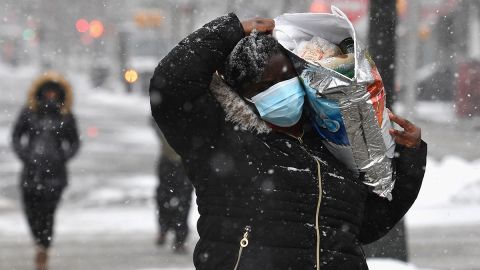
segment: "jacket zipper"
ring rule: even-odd
[[[316,219],[315,226],[317,238],[316,253],[316,261],[317,267],[315,269],[320,270],[320,232],[319,221],[320,209],[322,194],[321,174],[320,167],[320,163],[318,159],[319,158],[314,158],[317,164],[317,168],[318,184],[319,197],[318,197],[316,213]]]
[[[247,225],[246,227],[245,225],[243,237],[240,241],[240,246],[236,263],[234,269],[235,270],[237,270],[242,254],[243,249],[247,247],[249,243],[249,240],[248,240],[250,232],[251,232],[251,226]]]
[[[318,188],[319,195],[318,197],[316,211],[316,217],[315,226],[317,242],[316,249],[316,266],[317,264],[316,270],[320,270],[320,230],[319,223],[320,209],[322,194],[321,172],[320,167],[320,162],[318,158],[314,157],[313,157],[317,164],[317,168]],[[290,136],[296,139],[300,142],[301,145],[303,145],[303,134],[302,132],[302,136],[297,137],[287,134]],[[306,152],[310,155],[305,149],[304,150]]]

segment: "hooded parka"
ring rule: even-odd
[[[374,241],[386,234],[405,214],[416,199],[423,178],[426,159],[426,143],[414,150],[397,145],[397,155],[393,162],[396,182],[391,201],[378,197],[357,177],[327,151],[312,128],[306,122],[303,136],[297,138],[271,130],[243,100],[214,73],[219,69],[236,44],[245,35],[241,23],[234,14],[229,14],[207,24],[181,41],[159,64],[151,81],[150,90],[152,114],[169,143],[181,157],[188,175],[195,188],[200,216],[197,227],[200,238],[196,246],[193,259],[197,270],[230,269],[246,270],[259,269],[267,270],[280,269],[333,269],[368,269],[361,246]]]
[[[79,147],[79,138],[74,117],[71,112],[71,108],[73,99],[71,87],[65,79],[58,74],[51,72],[47,72],[36,80],[29,91],[27,105],[22,111],[14,126],[12,143],[16,153],[23,163],[24,167],[21,179],[21,184],[23,188],[39,190],[58,189],[63,189],[67,184],[66,162],[75,155]],[[61,103],[58,111],[48,111],[43,107],[49,104],[42,104],[40,96],[40,92],[48,83],[53,83],[60,86],[59,90],[62,92],[59,97]],[[26,141],[21,139],[26,137]]]
[[[44,248],[48,248],[52,239],[53,231],[53,219],[55,210],[61,197],[62,192],[67,185],[67,174],[66,163],[77,153],[80,143],[74,116],[71,111],[73,97],[71,87],[63,77],[56,73],[48,72],[34,82],[28,94],[27,104],[22,110],[14,126],[12,137],[13,149],[23,164],[20,180],[20,185],[22,192],[24,208],[31,231],[37,244]],[[43,95],[43,91],[55,91],[58,95],[56,101],[48,101]]]

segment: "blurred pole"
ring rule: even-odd
[[[39,5],[38,14],[38,18],[40,18],[39,24],[38,29],[39,27],[38,33],[39,43],[40,65],[40,69],[49,69],[51,66],[51,62],[48,56],[51,49],[50,44],[47,33],[50,28],[50,16],[48,16],[48,11],[49,7],[46,3],[43,5]]]
[[[395,66],[396,44],[396,32],[397,18],[396,1],[370,0],[370,7],[369,46],[369,51],[371,52],[378,69],[382,77],[386,92],[387,98],[386,107],[391,108],[395,100]],[[384,237],[374,243],[364,246],[366,257],[370,257],[391,258],[403,261],[408,261],[408,254],[404,221],[402,220]]]
[[[397,14],[395,1],[371,0],[370,3],[370,24],[368,38],[369,50],[374,58],[374,61],[380,71],[387,95],[387,107],[391,108],[395,99],[395,72],[396,38],[396,32]]]
[[[292,0],[284,0],[283,3],[283,4],[282,8],[281,13],[286,13],[291,9],[292,5]]]
[[[188,34],[192,33],[195,29],[196,17],[197,13],[196,6],[196,1],[194,0],[189,0],[191,1],[187,4],[188,6],[188,12],[189,22],[187,32]]]
[[[170,38],[168,46],[169,48],[174,46],[179,40],[181,36],[179,24],[180,19],[179,21],[178,17],[180,16],[178,10],[178,4],[174,1],[169,1],[169,16],[170,34]]]
[[[235,0],[227,0],[226,3],[226,11],[227,13],[234,12],[235,12],[235,8],[236,2]]]
[[[421,7],[419,1],[409,0],[407,7],[407,32],[406,64],[407,68],[405,77],[408,78],[406,82],[406,97],[405,101],[406,105],[406,112],[410,115],[406,115],[406,117],[411,119],[415,118],[415,106],[417,94],[417,82],[416,78],[417,68],[417,59],[418,37],[419,13]]]
[[[470,9],[469,7],[470,12],[469,17],[470,17],[469,38],[470,36],[469,44],[468,49],[469,47],[469,56],[474,59],[479,60],[480,60],[480,16],[479,7],[480,3],[478,2],[472,2],[474,1],[470,2]]]

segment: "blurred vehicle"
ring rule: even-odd
[[[119,33],[119,61],[121,68],[121,77],[127,92],[139,92],[148,95],[149,82],[154,70],[160,59],[166,52],[166,45],[161,28],[163,20],[160,10],[147,10],[137,11],[133,21],[124,23],[120,28]]]
[[[24,53],[25,48],[24,47],[22,33],[23,29],[16,25],[1,24],[0,27],[0,61],[4,62],[14,67],[20,64],[21,55]]]
[[[453,99],[455,86],[456,82],[455,73],[456,72],[455,68],[449,65],[436,65],[435,64],[427,65],[417,70],[417,97],[419,100],[432,101],[452,101]]]
[[[455,105],[457,117],[458,116],[463,118],[475,116],[480,116],[480,61],[476,60],[470,60],[460,64],[458,70],[458,75],[457,84],[455,90]]]

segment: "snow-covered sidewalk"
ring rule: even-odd
[[[148,122],[149,108],[148,97],[137,95],[127,95],[122,92],[105,89],[91,89],[82,76],[73,76],[72,81],[77,94],[76,111],[79,115],[83,144],[80,155],[71,164],[72,178],[56,217],[56,239],[70,239],[74,241],[78,239],[121,239],[126,236],[153,237],[157,230],[153,197],[155,187],[157,180],[154,174],[154,165],[158,147],[157,139]],[[424,132],[430,150],[433,154],[428,160],[424,182],[417,201],[406,217],[407,225],[410,231],[419,231],[432,228],[440,230],[453,227],[459,228],[480,226],[480,155],[480,151],[474,139],[478,137],[478,133],[468,133],[468,140],[464,142],[461,132],[451,127],[469,128],[469,123],[456,124],[451,104],[439,104],[419,103],[418,111],[425,125]],[[17,192],[17,175],[20,168],[18,161],[8,149],[11,122],[24,97],[24,93],[13,92],[17,83],[13,81],[8,87],[12,92],[0,101],[10,106],[11,110],[2,112],[0,119],[7,124],[0,128],[0,144],[1,152],[0,174],[4,176],[0,185],[0,242],[18,239],[30,240],[25,220],[20,210],[19,196],[12,196],[12,192]],[[369,262],[371,270],[419,270],[413,266],[391,261],[374,260]],[[464,145],[469,142],[468,150],[470,159],[462,158],[455,151],[451,151],[446,142],[453,142]],[[198,237],[195,229],[198,213],[193,206],[189,222],[192,229],[192,244]],[[11,73],[6,77],[25,83],[34,72],[30,71],[15,79]],[[160,268],[164,270],[184,270],[193,268]],[[0,69],[0,75],[4,72],[10,71]],[[450,155],[442,155],[446,151]],[[23,88],[17,91],[27,91]]]

